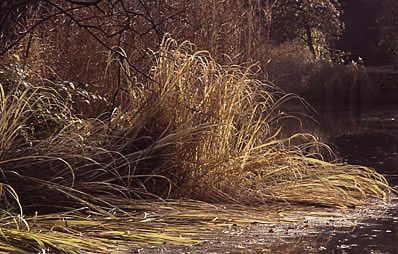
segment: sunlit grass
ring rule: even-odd
[[[214,62],[207,52],[195,52],[192,44],[185,42],[179,45],[171,39],[164,41],[161,50],[154,55],[155,63],[149,74],[151,78],[144,83],[133,82],[127,62],[120,62],[128,89],[123,91],[109,118],[104,119],[104,112],[98,112],[98,117],[93,119],[75,113],[73,101],[75,90],[47,80],[32,79],[21,69],[8,69],[1,75],[0,126],[0,166],[3,182],[1,196],[3,215],[0,221],[1,249],[17,252],[35,252],[47,250],[77,253],[106,253],[112,250],[126,252],[134,244],[192,244],[199,241],[195,235],[210,227],[219,227],[235,223],[261,222],[266,223],[280,223],[284,221],[275,211],[286,205],[290,210],[305,206],[318,206],[338,208],[351,208],[368,204],[370,200],[388,201],[393,191],[381,175],[369,168],[324,161],[321,151],[331,152],[328,147],[317,142],[316,138],[306,134],[297,134],[287,138],[282,135],[284,114],[278,107],[292,95],[275,97],[270,86],[254,79],[250,69],[233,65],[221,66]],[[220,206],[198,202],[175,201],[183,197],[218,204],[241,205],[269,208],[263,210],[263,219],[256,213],[227,211],[220,212]],[[169,201],[151,203],[150,199]],[[136,202],[143,199],[147,202]]]

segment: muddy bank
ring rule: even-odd
[[[356,247],[363,251],[365,246],[372,241],[381,241],[386,235],[393,237],[398,236],[397,227],[398,223],[397,202],[391,204],[370,208],[350,210],[319,209],[291,212],[287,215],[281,214],[284,219],[288,219],[295,222],[270,223],[254,222],[239,224],[235,223],[227,224],[223,227],[218,229],[205,229],[201,232],[189,236],[193,239],[199,240],[201,242],[184,245],[170,245],[166,242],[162,245],[131,246],[131,253],[355,253]],[[384,224],[386,220],[391,220],[391,228],[384,231],[374,224],[375,218]],[[364,227],[368,233],[370,227],[374,229],[374,233],[366,235],[363,231]],[[373,250],[380,250],[380,244],[375,244],[376,247],[368,246]],[[389,249],[395,248],[394,243],[390,243]],[[390,214],[395,212],[396,216]]]

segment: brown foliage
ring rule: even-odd
[[[48,0],[39,2],[26,13],[26,28],[34,28],[26,34],[24,54],[28,55],[37,54],[47,65],[52,66],[61,79],[74,80],[95,83],[102,81],[108,52],[123,49],[128,57],[130,62],[140,74],[146,73],[150,65],[146,52],[148,49],[155,50],[159,48],[161,40],[166,33],[179,40],[189,40],[196,43],[199,49],[208,50],[220,60],[226,61],[224,54],[236,56],[236,62],[261,60],[264,43],[268,38],[265,32],[265,6],[259,1],[208,1],[179,0],[171,1],[96,1],[91,4],[80,4],[75,1],[52,1]],[[37,43],[36,48],[32,47],[32,43]]]

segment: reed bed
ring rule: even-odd
[[[325,161],[321,151],[329,149],[308,134],[296,134],[290,137],[283,137],[283,118],[287,116],[278,107],[292,95],[276,96],[271,85],[255,80],[250,68],[230,64],[223,66],[217,64],[207,52],[195,51],[195,46],[188,42],[179,44],[171,39],[165,39],[159,52],[154,53],[154,64],[145,82],[139,82],[131,76],[128,63],[122,60],[120,64],[127,89],[123,89],[111,113],[99,112],[95,119],[78,114],[79,101],[99,99],[108,104],[104,98],[76,89],[73,85],[34,77],[17,62],[0,73],[0,131],[0,167],[2,175],[1,193],[2,209],[0,250],[17,252],[48,250],[76,253],[120,251],[125,252],[134,244],[170,242],[184,244],[200,241],[191,237],[201,228],[222,226],[232,221],[242,223],[259,220],[258,215],[246,215],[247,221],[231,212],[215,222],[210,205],[198,201],[259,207],[269,206],[262,220],[268,223],[281,223],[281,218],[274,219],[276,206],[289,204],[289,208],[307,206],[321,206],[339,208],[351,208],[368,204],[370,200],[388,201],[393,192],[384,177],[369,168]],[[182,198],[196,199],[193,210],[146,218],[151,209],[136,200],[177,200]],[[178,208],[168,208],[172,201],[154,204],[155,209],[173,211]],[[183,231],[188,224],[193,229],[189,232]]]

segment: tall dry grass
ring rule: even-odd
[[[0,189],[1,227],[0,248],[12,252],[36,252],[40,251],[106,253],[111,249],[127,252],[130,244],[173,242],[177,243],[196,242],[178,236],[185,227],[187,215],[177,212],[176,219],[166,212],[161,221],[148,225],[157,218],[139,219],[140,212],[153,209],[149,200],[163,200],[171,198],[190,198],[210,202],[240,204],[251,206],[277,204],[327,206],[341,208],[367,204],[371,200],[386,201],[393,191],[382,176],[369,168],[325,161],[321,152],[329,149],[310,135],[301,133],[286,137],[282,135],[286,115],[279,108],[290,96],[273,93],[278,88],[255,79],[266,75],[259,69],[271,72],[269,77],[289,81],[284,75],[301,78],[306,55],[292,44],[273,47],[264,20],[269,18],[267,6],[261,1],[205,1],[178,0],[174,1],[111,1],[109,6],[102,0],[98,8],[81,7],[72,10],[62,1],[50,1],[74,13],[75,20],[48,2],[33,10],[26,22],[32,24],[39,18],[54,14],[56,18],[42,24],[9,54],[14,60],[4,61],[0,74]],[[203,227],[202,218],[213,224],[214,213],[191,220]],[[179,41],[192,40],[194,44],[161,38],[168,32]],[[161,233],[155,230],[165,227],[165,220],[169,231]],[[181,208],[169,208],[165,202],[161,206],[167,211]],[[204,203],[197,203],[203,213]],[[183,221],[175,227],[175,220]],[[86,28],[94,25],[101,29]],[[146,200],[144,205],[136,200]],[[155,211],[160,205],[155,203]]]
[[[317,147],[316,140],[308,137],[309,143],[293,145],[300,135],[295,135],[286,139],[280,139],[278,121],[283,115],[277,110],[283,99],[276,100],[267,85],[252,79],[249,70],[243,70],[238,66],[218,66],[204,53],[193,53],[190,44],[177,45],[170,40],[162,51],[152,77],[161,84],[158,97],[166,96],[167,100],[163,114],[173,125],[179,123],[190,128],[197,126],[210,125],[209,134],[200,136],[193,147],[190,141],[188,147],[181,145],[181,152],[176,152],[177,156],[188,154],[181,160],[179,156],[175,161],[188,161],[193,166],[184,174],[186,186],[182,195],[189,191],[193,197],[214,201],[224,201],[243,202],[248,204],[278,201],[313,203],[328,205],[357,205],[361,203],[357,197],[378,194],[377,189],[385,185],[385,180],[378,174],[365,168],[323,162],[319,156],[304,154],[302,147],[311,146]],[[369,177],[377,182],[375,190],[369,182]],[[336,204],[332,200],[339,200]],[[360,179],[366,179],[363,183]]]
[[[39,21],[47,19],[24,38],[18,46],[14,48],[17,54],[26,56],[26,62],[30,64],[32,69],[47,77],[53,76],[58,79],[99,85],[93,90],[100,90],[103,95],[110,99],[114,93],[119,81],[118,71],[119,65],[115,63],[108,67],[114,70],[107,75],[103,75],[107,60],[107,52],[112,48],[123,48],[129,58],[130,64],[146,74],[152,65],[148,50],[159,50],[163,36],[167,33],[180,42],[188,40],[194,43],[201,50],[208,50],[219,63],[227,63],[231,61],[227,55],[233,58],[233,62],[238,64],[247,63],[260,63],[260,67],[265,67],[265,63],[269,60],[270,42],[269,31],[271,23],[266,21],[271,15],[270,6],[260,1],[209,1],[180,0],[161,2],[152,1],[148,2],[140,1],[117,1],[110,3],[101,0],[97,6],[70,6],[67,2],[56,0],[48,3],[40,2],[35,6],[29,8],[26,19],[27,28],[33,27]],[[145,79],[139,71],[132,69],[139,79]]]
[[[162,47],[154,56],[154,64],[149,74],[150,78],[146,83],[134,82],[128,62],[119,62],[129,90],[123,92],[121,102],[110,115],[89,118],[76,113],[75,98],[81,98],[83,92],[69,83],[59,83],[32,77],[29,71],[14,65],[1,72],[1,128],[2,133],[0,159],[2,195],[1,205],[5,240],[0,245],[9,250],[55,249],[68,252],[76,248],[102,252],[115,246],[115,234],[126,243],[130,241],[146,242],[154,238],[179,240],[163,234],[142,235],[138,231],[125,236],[124,222],[135,219],[134,204],[143,199],[191,198],[208,202],[256,205],[281,203],[293,205],[312,205],[342,208],[368,204],[370,200],[387,201],[393,191],[382,176],[369,168],[323,161],[320,151],[325,146],[316,142],[315,138],[306,134],[297,134],[284,139],[280,134],[284,114],[278,109],[287,97],[276,99],[270,86],[254,79],[251,70],[237,65],[218,65],[206,51],[196,51],[194,45],[188,42],[179,44],[170,38],[162,41]],[[67,235],[69,241],[53,234],[54,226]],[[55,212],[65,219],[60,222],[44,215]],[[104,227],[104,232],[94,237],[89,231]],[[87,234],[90,240],[81,242],[81,234]],[[14,215],[21,210],[30,216]],[[93,94],[83,99],[94,100]]]
[[[179,44],[170,39],[164,41],[162,49],[156,54],[156,61],[150,73],[151,81],[144,83],[131,83],[121,105],[115,109],[108,120],[81,118],[71,113],[58,89],[32,85],[19,96],[19,86],[3,93],[2,126],[4,134],[1,145],[3,179],[20,194],[24,204],[36,208],[41,206],[50,207],[65,204],[68,199],[73,208],[73,203],[85,200],[96,203],[106,202],[107,198],[129,200],[153,197],[186,197],[215,202],[228,202],[250,204],[261,204],[277,201],[320,204],[330,206],[350,206],[362,204],[370,197],[385,197],[389,188],[384,178],[372,170],[366,168],[335,164],[323,161],[317,149],[322,146],[307,134],[298,134],[285,139],[279,134],[283,115],[278,109],[285,98],[275,99],[269,86],[253,79],[250,70],[234,65],[220,66],[205,52],[194,52],[193,45],[187,42]],[[41,135],[22,136],[25,126],[33,126],[29,131]],[[123,65],[126,82],[130,81],[128,65]],[[77,91],[76,87],[63,95],[70,96]],[[28,83],[21,77],[13,77],[20,83]],[[306,139],[310,141],[302,143]]]
[[[119,100],[120,88],[127,90],[128,83],[121,80],[119,60],[107,64],[108,52],[113,49],[115,54],[121,47],[125,53],[121,54],[127,56],[132,72],[139,82],[146,82],[148,72],[152,65],[152,60],[148,52],[159,50],[163,36],[168,33],[179,42],[187,40],[193,42],[199,50],[208,50],[215,60],[222,65],[231,63],[249,66],[254,64],[258,67],[257,78],[271,81],[286,92],[298,93],[310,100],[321,100],[327,93],[323,87],[335,86],[344,95],[347,85],[324,85],[317,72],[324,64],[314,61],[313,54],[301,40],[286,41],[282,44],[273,40],[271,34],[272,26],[278,22],[272,14],[275,10],[272,1],[251,0],[205,1],[179,0],[166,1],[117,1],[108,3],[101,1],[95,6],[70,5],[64,1],[55,0],[47,3],[41,2],[28,8],[26,12],[26,28],[32,27],[41,20],[47,19],[25,37],[15,49],[17,54],[26,56],[25,60],[36,71],[48,78],[73,81],[83,84],[91,84],[89,91],[98,92],[110,102]],[[110,107],[92,106],[83,110],[94,112],[90,116],[95,117],[95,113],[114,110]],[[341,76],[343,80],[350,69],[344,70],[343,66],[333,73],[325,71],[322,75]],[[312,91],[315,85],[315,94],[309,95],[308,91]],[[104,69],[111,70],[105,76]],[[313,96],[318,92],[325,94]]]

